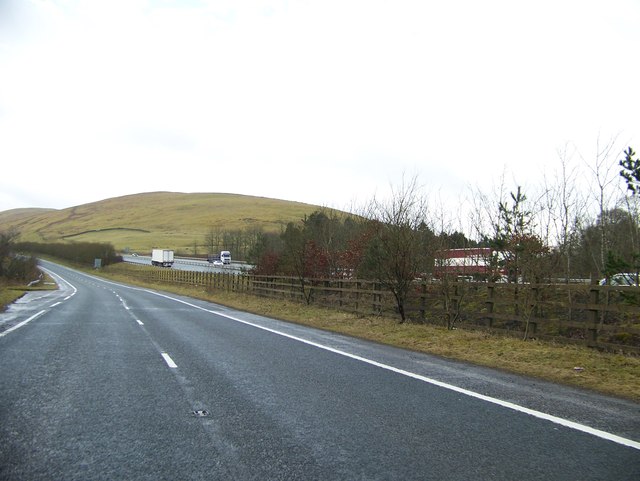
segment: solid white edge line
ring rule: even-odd
[[[41,311],[33,315],[27,319],[0,333],[0,337],[2,337],[15,330],[30,322],[31,321],[46,312],[46,310],[41,310]]]
[[[145,291],[195,308],[207,312],[259,329],[321,349],[393,372],[474,398],[519,412],[582,432],[635,449],[640,450],[640,442],[629,439],[575,422],[532,409],[510,402],[482,394],[395,367],[324,345],[237,318],[219,311],[210,310],[182,300],[149,290]]]
[[[77,293],[77,288],[65,279],[63,278],[58,274],[51,271],[45,267],[41,265],[37,266],[46,272],[53,277],[58,279],[62,282],[67,284],[73,291],[70,295],[63,300],[67,300],[72,297]]]
[[[161,352],[161,354],[165,361],[167,365],[171,368],[177,368],[177,366],[170,356],[166,353],[165,352]]]
[[[582,424],[532,409],[513,403],[488,396],[414,373],[343,351],[279,331],[240,319],[225,313],[209,309],[148,289],[129,286],[97,278],[101,281],[118,285],[125,288],[142,291],[187,305],[196,309],[216,315],[256,328],[343,356],[356,360],[418,380],[468,396],[519,412],[582,432],[635,449],[640,450],[640,442],[626,438]]]

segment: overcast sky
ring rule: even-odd
[[[533,184],[558,166],[558,150],[569,142],[585,156],[592,155],[597,139],[616,138],[640,151],[640,0],[575,1],[377,0],[183,0],[0,0],[0,211],[20,207],[63,208],[122,195],[162,190],[184,192],[225,192],[264,196],[341,208],[366,200],[400,182],[402,175],[418,176],[426,188],[455,199],[472,186],[490,186],[505,170],[510,183]]]

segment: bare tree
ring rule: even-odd
[[[474,271],[474,265],[469,269],[460,270],[458,265],[453,266],[452,249],[465,249],[470,248],[469,239],[463,232],[464,228],[461,219],[458,219],[458,228],[454,227],[454,222],[444,205],[440,202],[437,209],[432,211],[433,227],[437,230],[429,241],[429,249],[425,249],[429,254],[433,254],[434,259],[433,263],[434,275],[438,279],[437,286],[442,299],[444,315],[444,324],[448,330],[454,329],[456,324],[461,318],[463,306],[468,289],[467,283],[463,281],[468,279],[469,270]],[[465,268],[470,266],[465,263]]]
[[[590,163],[583,158],[583,161],[592,175],[592,180],[595,184],[595,190],[594,195],[597,202],[598,209],[598,213],[600,220],[600,250],[598,254],[598,265],[601,272],[605,270],[608,247],[609,242],[607,237],[608,229],[608,221],[606,214],[612,203],[613,191],[618,174],[616,170],[620,150],[617,146],[617,136],[611,138],[609,141],[602,143],[599,135],[596,141],[596,150],[592,163]]]
[[[476,187],[472,189],[471,200],[472,206],[469,215],[472,229],[475,237],[479,239],[483,239],[497,235],[496,227],[499,223],[499,213],[495,207],[504,201],[506,195],[505,178],[504,170],[499,179],[499,184],[493,187],[492,192],[488,194],[482,191],[480,187]]]
[[[212,226],[205,236],[204,242],[205,246],[210,254],[217,252],[219,253],[220,249],[221,241],[222,237],[222,233],[220,229]]]
[[[543,239],[547,245],[555,245],[563,266],[564,279],[567,283],[572,276],[572,263],[577,239],[586,211],[586,200],[577,184],[579,169],[573,160],[576,152],[575,147],[567,143],[557,151],[560,165],[554,172],[555,183],[548,182],[545,176],[544,208],[548,213],[549,235]]]
[[[372,234],[361,269],[367,276],[375,280],[383,287],[391,292],[394,296],[401,323],[405,321],[407,316],[406,308],[409,293],[415,280],[424,271],[427,257],[421,240],[425,231],[428,227],[427,222],[428,217],[427,200],[421,193],[415,176],[409,181],[403,180],[399,187],[392,187],[391,197],[387,200],[373,199],[364,214],[370,225]]]

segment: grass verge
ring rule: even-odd
[[[0,284],[0,312],[4,312],[10,304],[14,302],[24,295],[25,293],[30,291],[51,290],[57,289],[57,286],[54,280],[47,274],[43,274],[43,277],[36,283],[29,286],[22,284]]]
[[[18,299],[23,296],[25,292],[23,287],[19,289],[19,286],[7,285],[0,285],[0,312],[4,312],[10,304],[14,302]]]
[[[640,357],[611,353],[606,353],[580,346],[565,345],[536,340],[528,341],[476,331],[450,330],[439,326],[419,324],[400,324],[394,319],[372,316],[362,316],[331,309],[303,305],[287,301],[219,291],[208,291],[202,287],[180,286],[168,284],[142,284],[133,278],[118,264],[102,270],[100,274],[112,279],[211,301],[241,310],[344,334],[398,347],[468,362],[550,381],[583,388],[640,402]]]

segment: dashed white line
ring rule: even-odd
[[[259,329],[281,336],[374,366],[455,392],[544,420],[626,446],[640,450],[640,442],[636,441],[556,416],[532,409],[510,402],[482,394],[412,372],[401,369],[338,349],[318,343],[238,318],[220,311],[210,309],[148,289],[129,286],[123,284],[113,283],[125,288],[142,291],[180,303],[216,315]],[[170,367],[178,367],[165,352],[161,354]],[[113,282],[102,280],[107,283]]]
[[[141,320],[137,319],[136,318],[136,322],[140,325],[143,326],[144,324]]]
[[[206,312],[212,313],[240,323],[300,342],[321,349],[368,364],[408,377],[449,390],[474,398],[560,425],[626,446],[640,450],[640,442],[626,438],[582,424],[532,409],[507,401],[485,395],[447,383],[370,359],[338,349],[318,343],[238,318],[223,312],[207,309],[197,305],[147,289],[149,293],[175,301]]]
[[[177,368],[177,366],[170,356],[167,353],[163,352],[161,354],[167,364],[170,368]]]

